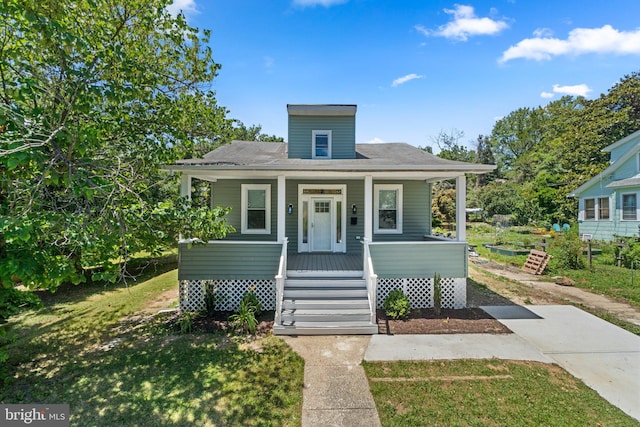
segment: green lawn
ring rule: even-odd
[[[401,362],[363,362],[382,425],[386,427],[397,426],[575,426],[636,426],[640,424],[600,397],[597,393],[557,366],[542,363],[493,360],[459,360],[453,361]]]
[[[264,426],[300,426],[304,361],[276,338],[269,337],[248,343],[238,338],[212,334],[179,334],[166,323],[171,314],[122,322],[123,317],[137,312],[149,299],[178,284],[175,270],[128,287],[108,287],[88,285],[60,290],[59,294],[46,298],[45,307],[37,311],[27,312],[11,320],[16,341],[9,345],[10,380],[0,392],[0,403],[69,403],[71,407],[71,425],[85,426],[100,425],[134,426],[212,426],[223,425]]]

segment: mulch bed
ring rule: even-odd
[[[501,323],[479,308],[467,308],[463,309],[442,309],[438,317],[433,309],[414,309],[408,318],[403,320],[395,320],[387,318],[383,310],[377,310],[378,328],[379,334],[397,335],[412,334],[449,334],[472,333],[490,333],[495,334],[512,333],[509,329]]]

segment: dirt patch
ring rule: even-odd
[[[472,333],[489,333],[498,334],[511,332],[507,327],[479,308],[468,308],[464,309],[442,309],[440,315],[436,315],[435,310],[431,309],[419,309],[413,310],[408,318],[403,320],[388,319],[383,310],[377,310],[378,326],[379,334],[403,335],[408,334],[449,334]]]
[[[219,311],[212,315],[196,315],[192,320],[192,333],[221,333],[225,334],[232,333],[236,333],[231,323],[228,319],[233,312]],[[274,311],[267,311],[258,316],[258,324],[256,328],[255,337],[259,338],[271,334],[273,327]],[[180,327],[177,316],[173,325],[173,329],[179,333]]]

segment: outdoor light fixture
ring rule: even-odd
[[[354,203],[352,206],[352,212],[354,215],[357,214],[357,207]]]
[[[293,212],[293,206],[294,205],[290,204],[289,203],[287,211],[290,216]]]

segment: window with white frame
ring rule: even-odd
[[[622,220],[629,220],[633,221],[637,220],[637,196],[635,192],[630,194],[622,194]]]
[[[595,204],[595,199],[591,198],[589,199],[585,199],[584,202],[584,219],[587,220],[595,220],[596,218],[595,213],[596,215]]]
[[[598,198],[598,219],[601,220],[610,220],[609,199],[608,197],[600,197],[602,198]]]
[[[331,159],[332,137],[332,131],[328,130],[313,130],[312,133],[312,159]]]
[[[242,184],[241,209],[242,207],[241,218],[241,234],[271,234],[271,199],[271,184]]]
[[[402,234],[402,184],[380,184],[374,186],[374,232],[381,234]]]

